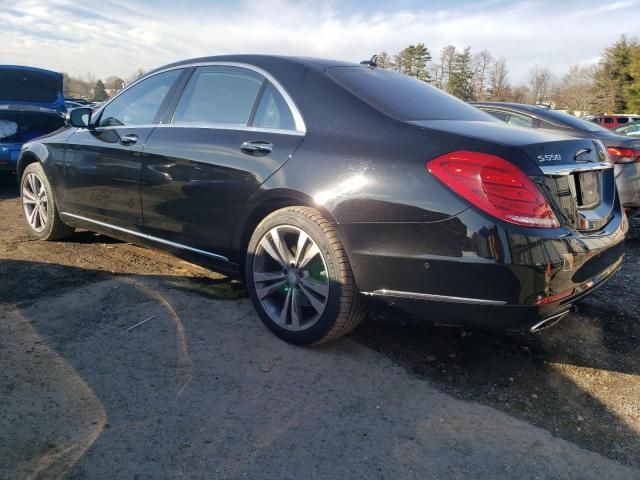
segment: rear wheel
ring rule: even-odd
[[[29,232],[41,240],[58,240],[67,237],[73,233],[74,229],[65,224],[60,217],[51,187],[42,167],[39,163],[32,163],[25,168],[21,181],[21,194],[23,211]]]
[[[302,345],[319,343],[340,337],[354,329],[362,319],[364,314],[361,297],[357,290],[346,254],[333,228],[319,212],[309,207],[288,207],[270,214],[257,227],[249,243],[245,269],[248,291],[264,324],[279,337],[289,342]]]

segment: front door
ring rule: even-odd
[[[140,180],[142,163],[141,151],[161,115],[163,104],[182,70],[171,70],[147,78],[132,86],[106,105],[93,121],[94,127],[80,129],[70,138],[65,159],[65,195],[62,200],[66,213],[73,214],[118,226],[134,227],[141,224]]]

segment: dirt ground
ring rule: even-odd
[[[513,418],[551,434],[545,442],[557,441],[607,458],[625,468],[640,469],[640,222],[633,220],[625,266],[605,287],[601,287],[558,326],[535,335],[503,334],[430,326],[390,310],[376,311],[350,336],[375,358],[381,357],[405,369],[411,381],[430,386],[466,405],[469,401],[503,418]],[[88,405],[98,405],[102,385],[86,388],[84,377],[92,377],[101,366],[96,363],[91,371],[76,361],[60,362],[61,371],[74,373],[52,388],[39,369],[23,369],[15,363],[33,354],[44,360],[58,357],[51,352],[64,352],[73,342],[113,326],[91,323],[91,318],[73,324],[77,335],[70,340],[53,327],[55,310],[62,309],[61,298],[73,299],[75,294],[102,298],[90,315],[108,315],[114,304],[124,312],[120,318],[134,318],[126,313],[135,311],[139,320],[154,323],[152,308],[147,316],[133,297],[124,303],[109,302],[119,289],[146,291],[162,282],[162,291],[182,293],[192,303],[201,298],[225,309],[230,318],[251,318],[250,335],[270,336],[254,317],[241,285],[220,275],[165,254],[87,232],[79,232],[65,242],[41,243],[27,236],[17,198],[15,178],[3,174],[0,178],[0,308],[6,317],[0,341],[0,432],[26,416],[12,403],[4,401],[25,384],[40,388],[55,399],[69,389],[79,392],[75,401],[64,408],[81,410]],[[0,462],[14,466],[0,474],[15,478],[6,471],[38,477],[42,472],[68,474],[72,479],[89,476],[81,465],[88,460],[79,444],[91,445],[95,439],[91,435],[63,450],[60,442],[39,440],[40,432],[48,432],[47,422],[31,424],[32,431],[24,433],[23,450],[16,452],[8,438],[0,433]],[[79,421],[99,426],[104,433],[111,422],[96,406],[94,413]],[[256,360],[260,371],[267,372],[274,366],[271,356]],[[569,468],[564,476],[560,471],[547,472],[549,477],[582,477]],[[39,312],[51,320],[40,328],[37,319],[21,323],[20,318],[38,318]],[[233,468],[220,473],[220,478],[242,476]],[[465,469],[436,471],[436,476],[451,473],[464,476]],[[328,355],[346,355],[330,350],[321,350],[320,361]],[[58,470],[47,470],[62,458],[68,459]],[[152,389],[153,380],[139,378],[141,384]],[[275,339],[273,349],[291,350]],[[108,296],[103,290],[91,290],[98,284],[107,286]],[[178,364],[188,356],[178,348]],[[165,309],[173,309],[171,302],[161,301]],[[68,411],[56,411],[58,417],[72,414]],[[130,408],[125,397],[118,406]],[[62,357],[75,358],[75,349]],[[153,367],[143,365],[142,373]],[[248,337],[247,350],[253,348]],[[497,473],[487,469],[486,476]]]

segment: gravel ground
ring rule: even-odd
[[[524,422],[551,434],[544,442],[564,441],[632,468],[640,467],[640,297],[640,222],[633,221],[624,268],[560,324],[535,336],[432,327],[389,310],[375,311],[350,337],[374,355],[387,358],[407,371],[412,382],[424,383],[460,400],[468,400]],[[29,238],[23,225],[13,176],[0,177],[0,216],[3,228],[0,232],[0,312],[30,312],[63,308],[48,298],[73,298],[75,291],[91,296],[90,285],[107,285],[115,279],[127,288],[128,282],[162,282],[162,288],[182,293],[189,298],[203,298],[218,306],[220,301],[236,315],[250,315],[250,308],[241,285],[222,276],[160,252],[138,247],[87,232],[78,232],[69,241],[44,243]],[[38,377],[43,373],[30,370],[17,383],[5,375],[18,367],[0,354],[0,400],[23,382],[35,385],[45,381]],[[33,443],[34,452],[19,452],[30,459],[38,451],[52,451],[47,466],[62,455],[55,445]],[[63,351],[65,342],[52,331],[26,349],[37,352],[47,337]],[[95,393],[82,391],[77,400],[83,406],[98,403]],[[0,334],[0,342],[10,346],[21,327]],[[107,428],[109,423],[99,415],[81,420]],[[124,312],[138,308],[133,299],[119,307]],[[11,445],[0,445],[0,464],[11,449]],[[108,312],[110,303],[103,298],[99,312]],[[267,371],[273,366],[270,359],[259,367]],[[47,426],[35,425],[32,433],[36,435]],[[84,478],[81,469],[72,471],[76,478]],[[0,402],[0,416],[7,419],[7,413]],[[463,431],[471,426],[461,425],[453,439]],[[91,376],[83,366],[79,374]],[[568,476],[556,471],[548,476]],[[488,469],[487,477],[496,472]]]

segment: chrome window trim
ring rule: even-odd
[[[62,215],[104,227],[127,234],[155,242],[196,253],[220,260],[226,262],[231,263],[229,259],[221,255],[199,249],[175,242],[128,229],[82,216],[66,212],[61,212]]]
[[[377,296],[401,298],[430,301],[443,302],[480,305],[493,305],[497,306],[506,305],[506,301],[461,297],[442,295],[413,292],[398,291],[394,290],[381,289],[370,292],[361,292],[365,295],[370,296]]]
[[[178,65],[159,70],[138,79],[119,92],[103,105],[95,112],[96,116],[101,115],[102,111],[113,101],[119,97],[120,95],[140,82],[162,73],[173,70],[207,66],[217,66],[242,68],[250,70],[262,76],[270,82],[278,91],[284,99],[292,114],[296,128],[296,133],[304,135],[307,131],[305,122],[296,104],[281,84],[268,72],[259,67],[247,63],[239,62],[211,61],[213,62],[196,62]],[[153,126],[166,125],[170,124],[154,124]],[[142,127],[139,125],[131,125],[131,127]],[[107,127],[98,127],[101,128],[109,128]],[[279,131],[283,130],[273,129]]]
[[[84,128],[78,128],[78,131],[85,131],[89,130],[96,131],[101,131],[113,129],[121,129],[164,128],[187,128],[204,129],[227,130],[245,131],[250,132],[278,134],[288,135],[305,136],[305,133],[296,130],[253,127],[241,125],[206,123],[195,123],[193,124],[146,124],[134,125],[112,126],[96,127],[92,129]]]

